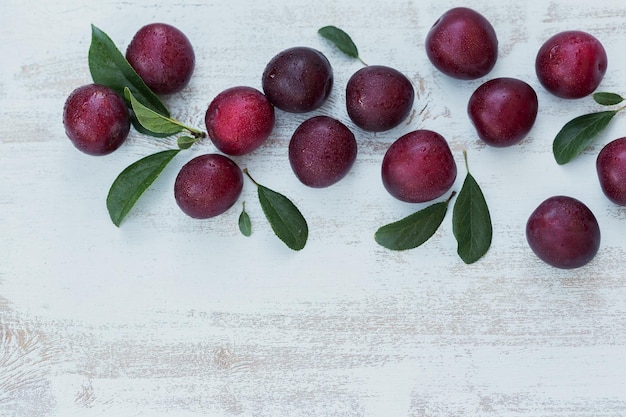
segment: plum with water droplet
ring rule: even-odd
[[[530,131],[536,119],[538,111],[538,99],[535,90],[527,83],[519,79],[503,77],[487,81],[477,88],[470,97],[467,108],[469,117],[475,128],[479,137],[486,143],[495,147],[507,147],[519,143]]]
[[[564,269],[570,269],[582,267],[591,261],[600,249],[601,234],[598,222],[592,211],[581,201],[569,196],[553,196],[543,201],[530,215],[526,225],[526,238],[531,249],[541,260],[554,267]]]
[[[407,133],[399,138],[389,147],[384,156],[382,163],[381,175],[384,187],[393,197],[405,202],[418,203],[429,201],[441,196],[451,188],[457,176],[457,167],[449,146],[445,138],[436,132],[428,130],[417,130]]]
[[[412,83],[404,74],[394,68],[378,65],[372,65],[360,69],[351,76],[346,87],[346,106],[349,117],[357,126],[367,131],[378,132],[389,130],[397,126],[407,118],[413,106],[415,93]]]
[[[195,55],[194,50],[187,36],[177,28],[171,25],[163,23],[151,23],[140,28],[133,37],[127,48],[125,56],[128,62],[151,90],[157,94],[170,94],[178,92],[188,85],[195,67]]]
[[[618,205],[622,206],[626,206],[626,137],[622,137],[614,140],[605,145],[599,153],[596,159],[596,168],[599,181],[602,191],[609,200]]]
[[[241,194],[243,187],[243,173],[237,164],[227,156],[212,153],[198,156],[187,162],[180,170],[175,180],[174,189],[175,200],[182,211],[192,218],[205,219],[214,217],[224,213],[235,204]]]
[[[596,90],[605,75],[608,63],[606,51],[600,41],[592,35],[583,31],[571,30],[558,33],[546,40],[537,53],[535,64],[535,68],[538,79],[545,89],[557,97],[568,99],[575,99],[584,97]]]
[[[472,9],[465,7],[456,7],[445,12],[433,25],[427,34],[425,41],[426,52],[429,59],[436,68],[445,74],[456,79],[469,80],[480,78],[488,74],[496,64],[498,52],[498,40],[494,27],[483,15]]]
[[[357,153],[357,144],[354,134],[341,122],[328,116],[316,116],[303,122],[294,132],[289,144],[288,154],[291,167],[297,177],[303,184],[315,188],[327,187],[336,183],[347,175],[356,159]]]
[[[294,113],[303,113],[312,111],[322,106],[331,92],[334,80],[333,71],[330,63],[324,54],[317,50],[309,47],[294,47],[282,51],[273,57],[266,66],[262,75],[262,89],[272,104],[283,111]]]
[[[87,154],[97,156],[109,154],[118,149],[125,142],[130,130],[130,113],[123,99],[113,90],[108,87],[97,84],[88,84],[77,88],[70,94],[66,100],[63,111],[63,122],[66,134],[77,149]]]

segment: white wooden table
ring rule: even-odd
[[[256,1],[156,2],[143,0],[94,2],[7,0],[0,15],[0,113],[0,415],[4,417],[128,416],[626,416],[626,209],[615,206],[602,196],[595,173],[595,157],[603,144],[626,134],[626,122],[620,114],[596,143],[572,163],[558,167],[551,154],[551,141],[562,125],[575,116],[600,109],[590,98],[573,101],[556,100],[541,88],[534,73],[534,57],[541,43],[555,32],[568,29],[587,30],[604,42],[610,65],[600,89],[626,94],[626,5],[623,0],[506,2],[477,0],[470,3],[493,23],[500,40],[499,61],[485,79],[462,83],[438,74],[424,53],[425,34],[437,17],[458,1]],[[290,170],[286,151],[291,132],[308,116],[278,112],[275,133],[263,149],[236,160],[260,182],[289,196],[305,214],[310,226],[310,239],[302,252],[290,251],[273,235],[257,203],[254,186],[246,181],[242,197],[253,221],[253,236],[245,239],[235,226],[241,203],[220,218],[200,221],[185,217],[173,199],[173,181],[180,166],[195,155],[216,151],[208,140],[179,155],[143,197],[118,230],[110,221],[104,204],[109,185],[125,166],[145,155],[174,146],[169,139],[154,139],[132,132],[127,143],[114,154],[97,159],[76,151],[64,134],[61,118],[63,103],[72,89],[91,81],[86,60],[92,23],[108,33],[123,51],[138,27],[153,21],[172,23],[186,33],[196,49],[197,67],[188,89],[165,100],[175,118],[204,130],[204,113],[212,97],[227,87],[246,84],[260,89],[262,69],[275,52],[301,44],[323,50],[335,69],[335,87],[329,102],[315,114],[331,114],[355,129],[360,156],[346,179],[327,189],[309,189],[300,184]],[[397,253],[378,246],[372,237],[377,228],[423,207],[394,201],[381,186],[380,163],[386,147],[401,134],[417,128],[435,129],[448,139],[460,169],[455,189],[459,190],[465,173],[462,151],[467,149],[471,169],[489,201],[494,227],[492,250],[478,263],[466,266],[457,255],[450,213],[435,236],[419,249]],[[317,34],[317,29],[331,23],[351,33],[366,63],[391,65],[408,75],[417,88],[414,118],[392,131],[376,134],[362,132],[348,121],[343,99],[346,80],[362,64],[341,54]],[[596,259],[581,269],[566,271],[549,267],[532,255],[523,232],[528,215],[542,200],[557,193],[582,199],[599,218],[603,241]],[[541,109],[537,122],[526,141],[505,150],[481,145],[466,115],[466,100],[480,83],[497,75],[523,78],[537,90]]]

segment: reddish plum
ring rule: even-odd
[[[532,251],[542,260],[552,266],[563,269],[577,268],[585,265],[593,259],[599,250],[601,235],[599,226],[596,218],[590,209],[582,202],[574,198],[566,196],[554,196],[543,201],[532,213],[527,221],[526,230],[527,241]]]
[[[331,65],[327,58],[320,51],[307,47],[294,47],[285,50],[274,56],[266,66],[262,75],[262,88],[265,94],[273,105],[286,112],[299,113],[309,112],[318,108],[326,101],[332,89],[334,77]]]
[[[263,93],[251,87],[239,86],[227,89],[216,96],[209,105],[205,115],[205,122],[209,137],[219,150],[230,155],[241,155],[249,153],[261,146],[267,139],[273,130],[275,119],[274,107]]]
[[[176,178],[174,188],[175,199],[180,208],[184,213],[193,218],[204,219],[217,216],[225,212],[235,204],[243,189],[243,173],[237,164],[229,158],[220,154],[205,154],[193,158],[182,167]]]
[[[536,93],[533,88],[524,81],[512,78],[497,78],[486,82],[475,90],[468,103],[468,114],[480,138],[489,145],[497,147],[507,147],[520,142],[530,131],[536,119],[538,111],[538,101]]]
[[[416,203],[429,201],[441,196],[449,190],[455,181],[457,173],[456,164],[447,142],[441,134],[428,130],[418,130],[408,133],[396,140],[388,149],[383,158],[381,173],[384,187],[393,196],[402,201]]]
[[[601,188],[606,197],[614,203],[621,206],[626,206],[626,137],[622,137],[614,140],[605,145],[597,156],[596,163],[597,174]]]
[[[195,67],[195,53],[189,40],[183,32],[173,26],[163,23],[153,23],[142,27],[134,36],[126,50],[126,59],[146,84],[150,88],[157,94],[170,94],[181,91],[189,82]]]
[[[349,117],[356,125],[365,130],[376,132],[384,131],[394,128],[407,118],[413,106],[415,94],[413,86],[409,79],[396,69],[384,66],[371,65],[360,69],[350,77],[346,89],[346,106]]]
[[[435,67],[445,74],[453,78],[465,80],[476,79],[486,75],[493,69],[497,60],[498,48],[498,40],[494,28],[486,18],[475,10],[465,7],[456,7],[445,12],[434,24],[428,32],[425,42],[427,56]]]
[[[607,57],[605,49],[599,40],[587,32],[571,30],[558,33],[547,40],[540,48],[536,57],[535,68],[537,76],[541,84],[551,93],[558,97],[568,99],[575,99],[584,97],[592,93],[599,85],[607,70]]]
[[[295,130],[289,144],[289,158],[292,169],[299,180],[305,185],[316,188],[327,187],[337,182],[347,175],[357,156],[357,145],[354,134],[342,122],[327,116],[316,116],[305,121]]]
[[[130,128],[130,116],[129,111],[123,99],[113,90],[102,85],[94,84],[88,84],[75,89],[66,100],[63,112],[63,122],[66,134],[77,149],[87,154],[96,156],[109,154],[119,148],[127,138]]]

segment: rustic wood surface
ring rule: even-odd
[[[165,2],[111,0],[98,2],[5,0],[0,15],[0,113],[0,417],[177,416],[626,416],[626,212],[602,196],[595,173],[595,156],[604,143],[626,134],[626,122],[619,114],[599,140],[570,165],[558,166],[551,155],[551,141],[562,125],[575,116],[599,109],[590,98],[565,102],[543,91],[534,74],[534,55],[543,41],[560,30],[587,30],[604,42],[610,66],[600,89],[626,94],[626,5],[623,0],[481,1],[469,2],[495,25],[500,44],[498,64],[488,78],[459,82],[439,74],[428,61],[423,48],[426,31],[443,12],[459,3],[451,1],[298,0]],[[359,142],[359,157],[345,180],[323,191],[309,189],[297,182],[286,159],[286,146],[295,127],[308,116],[278,112],[275,133],[262,149],[236,160],[260,182],[289,196],[305,214],[310,226],[310,241],[302,252],[291,252],[273,235],[262,214],[252,184],[246,181],[242,197],[253,221],[253,236],[245,239],[235,226],[241,203],[221,217],[203,222],[185,217],[173,201],[172,185],[177,171],[190,157],[215,150],[208,140],[178,156],[143,197],[119,229],[109,221],[104,202],[109,185],[124,167],[141,157],[174,146],[169,139],[154,139],[132,132],[127,143],[113,155],[98,158],[82,155],[67,140],[61,122],[62,105],[72,89],[91,81],[87,64],[91,23],[108,33],[122,51],[140,25],[156,21],[171,23],[186,33],[196,49],[196,70],[188,89],[165,100],[175,118],[204,130],[204,113],[210,100],[224,88],[242,84],[260,88],[263,66],[280,50],[301,44],[323,50],[335,69],[335,87],[328,103],[314,114],[332,114],[353,128]],[[419,127],[438,131],[448,139],[460,170],[454,189],[459,190],[465,173],[462,151],[467,150],[471,169],[489,201],[494,227],[492,250],[479,262],[466,266],[457,255],[450,214],[432,240],[418,249],[397,253],[380,248],[372,239],[376,228],[422,207],[393,200],[383,189],[378,168],[387,145],[402,134]],[[362,64],[342,55],[316,33],[318,28],[332,23],[350,32],[366,62],[394,66],[410,77],[418,92],[413,115],[405,124],[387,133],[364,133],[349,122],[343,102],[345,82]],[[523,232],[528,215],[544,199],[559,193],[582,199],[597,215],[603,232],[600,252],[590,265],[571,271],[556,270],[537,260],[528,247]],[[526,80],[538,93],[541,112],[529,137],[513,148],[495,149],[480,144],[464,110],[471,92],[486,79],[508,75]]]

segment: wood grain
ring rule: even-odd
[[[425,33],[441,13],[458,4],[450,1],[296,1],[169,2],[132,1],[35,3],[8,0],[0,17],[0,51],[5,59],[0,67],[0,254],[0,417],[177,416],[408,416],[616,417],[626,415],[626,247],[623,237],[626,211],[609,203],[599,190],[594,170],[595,156],[603,144],[624,134],[624,119],[620,116],[582,156],[567,166],[557,166],[551,154],[551,141],[565,121],[598,108],[591,99],[563,101],[546,94],[536,79],[533,63],[538,46],[557,30],[582,29],[597,35],[607,50],[610,67],[600,89],[624,94],[626,59],[623,53],[626,7],[622,0],[589,3],[581,0],[526,1],[515,4],[478,0],[470,5],[492,20],[499,37],[499,61],[489,77],[510,76],[527,80],[538,92],[541,113],[530,135],[517,147],[495,150],[480,143],[465,113],[467,98],[483,80],[460,82],[437,74],[423,52]],[[356,133],[360,153],[350,174],[338,184],[323,190],[305,188],[291,172],[285,152],[292,132],[308,116],[277,112],[276,130],[263,148],[236,161],[260,182],[289,196],[304,213],[312,230],[306,249],[295,254],[274,237],[257,204],[254,186],[246,182],[242,196],[253,223],[253,236],[241,237],[235,224],[241,205],[215,220],[198,221],[184,216],[173,201],[172,185],[178,170],[190,157],[215,150],[207,139],[176,159],[141,199],[119,229],[110,223],[104,202],[109,185],[123,168],[140,157],[173,146],[170,139],[151,139],[133,131],[123,148],[104,158],[87,157],[72,148],[63,131],[60,114],[68,93],[90,80],[87,62],[91,23],[106,31],[122,50],[141,24],[163,20],[183,29],[196,49],[197,67],[187,90],[164,99],[173,115],[183,122],[204,129],[204,113],[211,99],[224,88],[242,84],[260,88],[262,68],[276,52],[295,45],[309,45],[326,53],[335,71],[335,87],[328,102],[316,114],[329,114],[345,122]],[[413,251],[391,252],[375,245],[374,230],[421,207],[394,201],[383,189],[378,172],[385,149],[401,134],[420,127],[440,131],[448,141],[459,166],[458,190],[465,175],[462,152],[467,149],[470,166],[490,205],[494,228],[493,246],[481,261],[467,266],[458,258],[449,215],[430,242]],[[343,104],[345,83],[361,64],[342,55],[315,32],[330,23],[349,31],[366,63],[392,65],[408,75],[416,88],[415,110],[404,124],[389,132],[374,134],[361,131],[349,121]],[[573,271],[554,270],[535,258],[523,237],[526,217],[545,197],[566,193],[584,200],[598,217],[602,230],[602,249],[591,264]]]

